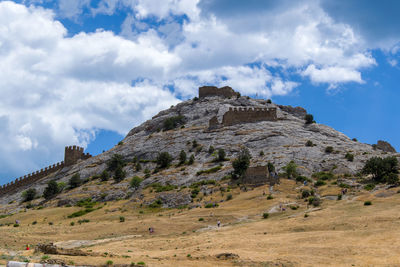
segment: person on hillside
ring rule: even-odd
[[[217,223],[217,227],[220,227],[221,222],[218,220]]]
[[[154,228],[153,227],[149,227],[149,234],[155,233],[154,232]]]

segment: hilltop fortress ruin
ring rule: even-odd
[[[218,128],[222,126],[231,126],[236,124],[245,123],[252,123],[262,121],[277,121],[277,109],[274,107],[261,108],[247,107],[230,107],[228,111],[223,115],[222,123],[220,124],[216,116],[215,116],[209,120],[209,129],[214,129]],[[212,86],[204,86],[199,88],[199,98],[212,97],[220,97],[227,98],[238,97],[241,95],[234,91],[231,87],[227,86],[219,88]]]
[[[52,173],[54,173],[66,167],[70,166],[74,164],[80,160],[84,160],[93,157],[88,153],[84,153],[84,149],[81,147],[73,145],[75,146],[69,146],[65,147],[64,161],[51,165],[40,170],[16,179],[16,180],[2,186],[0,186],[0,196],[12,192],[25,186],[30,185]]]

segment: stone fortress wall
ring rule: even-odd
[[[40,170],[16,179],[16,180],[6,184],[0,187],[0,196],[14,191],[20,188],[25,186],[30,185],[52,173],[53,173],[67,166],[70,166],[74,164],[79,160],[84,160],[92,156],[88,153],[84,154],[83,148],[76,146],[65,147],[64,161],[52,165]]]
[[[250,167],[247,169],[245,174],[243,178],[243,183],[245,184],[254,186],[258,186],[266,184],[273,185],[277,183],[279,183],[279,178],[274,179],[269,175],[267,166],[256,166],[254,167]]]
[[[213,97],[217,96],[227,98],[236,97],[240,94],[236,92],[229,86],[223,86],[225,87],[218,88],[214,86],[204,86],[199,88],[199,98],[209,97]]]
[[[250,107],[248,108],[230,108],[223,116],[222,124],[225,126],[229,126],[241,123],[247,123],[263,121],[277,121],[277,112],[276,108],[254,108]]]

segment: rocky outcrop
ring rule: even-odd
[[[290,106],[278,105],[281,110],[293,115],[299,118],[303,119],[307,113],[307,112],[304,108],[300,107],[294,107]]]
[[[377,144],[374,147],[383,151],[387,152],[396,153],[396,150],[392,147],[390,143],[387,142],[382,140],[378,140]]]

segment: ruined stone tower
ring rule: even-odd
[[[92,156],[88,153],[84,154],[84,149],[81,147],[77,146],[73,145],[75,146],[69,146],[65,147],[65,149],[64,162],[65,166],[69,166],[75,164],[78,160],[82,159],[83,160],[91,157]]]

